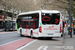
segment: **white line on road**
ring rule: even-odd
[[[15,50],[20,50],[26,47],[32,43],[38,40],[34,40],[30,42],[22,47],[21,47]]]
[[[23,39],[25,38],[22,38],[14,41],[13,41],[0,45],[1,46],[9,44]]]
[[[41,46],[36,50],[47,50],[48,46]]]
[[[37,50],[41,50],[43,47],[44,46],[40,46]]]

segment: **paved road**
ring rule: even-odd
[[[24,38],[26,37],[20,37],[18,33],[17,35],[17,32],[0,32],[0,33],[4,33],[2,34],[0,34],[0,45],[2,45],[9,42],[13,41]]]
[[[64,41],[62,37],[60,38],[53,38],[52,40],[48,39],[42,39],[44,38],[38,39],[36,38],[32,39],[29,37],[20,37],[20,35],[16,32],[0,32],[0,50],[71,50],[75,50],[75,35],[73,35],[73,38],[69,38],[71,37],[67,34],[67,29],[66,27],[64,33],[65,31],[65,37]],[[16,40],[17,40],[17,41],[16,42]],[[14,42],[13,43],[13,41],[14,41]],[[10,44],[10,42],[11,42],[11,43]],[[64,42],[64,43],[63,44],[63,42]],[[11,49],[11,48],[12,48],[13,49]]]
[[[65,42],[69,42],[64,40],[67,40],[62,38],[64,37],[61,38],[53,38],[52,40],[44,39],[37,39],[39,40],[35,39],[37,40],[24,46],[19,48],[19,49],[16,50],[65,50],[63,49],[65,45],[63,44],[68,44]],[[65,37],[67,33],[67,28],[64,29]],[[73,42],[73,44],[74,44],[74,43]]]
[[[20,37],[20,35],[16,32],[0,32],[0,50],[15,50],[20,47],[34,40],[35,39],[31,39],[30,37]]]
[[[44,39],[45,38],[37,39],[37,38],[32,39],[28,37],[20,37],[20,35],[19,34],[17,34],[17,32],[0,32],[0,48],[1,50],[16,50],[16,49],[19,49],[20,47],[24,46],[24,45],[28,47],[25,47],[20,50],[43,50],[43,49],[50,50],[51,49],[51,50],[61,50],[61,48],[57,48],[59,46],[61,47],[62,44],[62,38],[53,38],[51,41],[50,39]],[[15,42],[12,42],[12,41],[15,41]],[[2,48],[5,48],[5,49],[2,49]],[[18,40],[16,41],[16,40]],[[13,47],[13,46],[15,46]],[[20,39],[20,40],[19,39]],[[22,40],[21,40],[22,39]],[[11,42],[11,43],[10,42]],[[30,43],[30,44],[29,43]],[[29,44],[29,45],[28,44]],[[17,47],[16,46],[17,46]],[[16,48],[15,48],[16,47]],[[12,49],[11,49],[12,48]]]
[[[22,47],[17,49],[18,50],[61,50],[62,42],[62,38],[53,38],[52,40],[48,39],[35,39],[34,42],[27,44],[26,45]],[[60,48],[57,47],[60,46]]]
[[[7,32],[7,33],[4,33],[2,32],[0,33],[0,46],[4,46],[4,49],[7,46],[10,47],[10,49],[13,48],[12,46],[14,46],[15,49],[12,49],[12,50],[16,50],[17,49],[17,50],[62,50],[62,47],[61,47],[63,43],[63,38],[61,37],[61,38],[53,38],[51,41],[50,39],[43,39],[43,38],[42,39],[37,39],[37,38],[32,39],[28,37],[20,37],[20,35],[19,34],[17,34],[17,32],[10,32],[10,33]],[[10,43],[9,43],[9,46],[8,45],[4,46],[4,44],[8,43],[8,42],[12,42],[11,46]],[[18,40],[16,43],[13,43],[12,41]],[[17,46],[19,44],[20,46],[18,46],[16,49],[15,46]],[[22,40],[18,40],[18,39],[22,39]],[[20,43],[22,43],[21,45]],[[24,46],[22,47],[22,46]],[[0,47],[0,48],[2,48]],[[67,44],[67,43],[66,44]],[[14,44],[14,45],[13,44]],[[8,48],[9,49],[9,48]]]
[[[37,40],[33,42],[23,46],[23,47],[18,48],[17,50],[63,50],[64,43],[65,39],[64,41],[63,37],[59,38],[53,38],[52,40],[46,39],[37,39],[39,40],[35,39]],[[64,32],[66,35],[67,28],[66,29],[65,27]]]

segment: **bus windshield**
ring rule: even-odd
[[[54,24],[58,25],[60,21],[60,13],[51,13],[53,14],[49,13],[51,14],[47,13],[42,13],[42,24]]]

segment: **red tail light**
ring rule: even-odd
[[[39,28],[39,32],[41,33],[41,25]]]
[[[60,26],[60,33],[61,33],[63,28]]]
[[[62,28],[60,23],[60,34],[62,32]]]

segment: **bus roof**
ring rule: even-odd
[[[38,13],[42,12],[43,13],[60,13],[60,11],[56,10],[38,10],[36,11],[32,11],[20,13],[19,15],[29,14]]]

